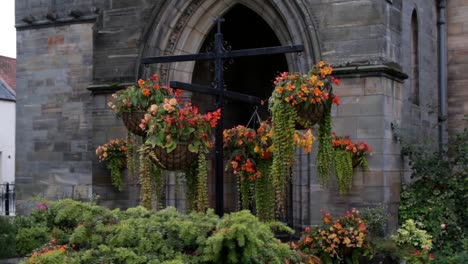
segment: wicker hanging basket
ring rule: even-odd
[[[358,167],[361,163],[361,161],[359,157],[357,156],[353,156],[352,160],[352,164],[353,168],[354,168]]]
[[[144,119],[144,116],[146,112],[141,110],[136,110],[138,111],[126,112],[122,113],[122,119],[127,129],[134,134],[140,136],[145,136],[146,132],[140,128],[140,124],[142,119]]]
[[[153,155],[149,155],[150,159],[158,166],[159,166],[165,170],[172,171],[176,171],[185,169],[188,166],[196,159],[197,154],[189,151],[188,147],[189,143],[187,142],[179,142],[176,148],[171,153],[167,153],[166,149],[157,146],[152,149]]]
[[[303,128],[308,128],[314,125],[323,119],[323,118],[325,111],[325,106],[320,103],[316,103],[318,104],[313,104],[309,105],[307,109],[298,106],[297,105],[296,110],[298,117],[303,121],[298,124],[298,125]],[[304,127],[305,122],[306,123],[308,127]]]

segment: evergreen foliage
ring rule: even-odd
[[[22,255],[31,254],[23,263],[123,263],[165,263],[169,264],[190,263],[282,263],[286,260],[296,261],[297,257],[295,252],[275,238],[269,225],[261,222],[247,211],[243,211],[226,215],[221,219],[210,209],[203,213],[180,214],[175,208],[169,208],[153,213],[141,206],[124,211],[107,209],[99,206],[66,199],[58,202],[49,202],[41,209],[35,210],[29,217],[18,217],[18,226],[22,225],[16,236],[16,242]]]

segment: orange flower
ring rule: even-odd
[[[160,88],[160,85],[156,83],[156,84],[153,85],[153,88],[157,90],[161,89]]]
[[[141,88],[145,83],[145,81],[141,79],[140,80],[139,78],[138,83]]]
[[[367,229],[365,225],[366,224],[361,223],[358,227],[358,230],[362,232],[366,230]]]
[[[142,93],[144,96],[148,97],[152,94],[151,93],[150,89],[146,88],[143,88],[145,89],[142,89]]]
[[[284,88],[280,86],[281,87],[276,88],[276,92],[281,94],[282,92],[283,94]]]

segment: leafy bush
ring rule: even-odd
[[[174,208],[168,208],[154,214],[141,207],[132,208],[125,211],[113,210],[67,199],[61,201],[48,203],[32,213],[29,217],[20,217],[21,227],[16,237],[23,253],[32,254],[23,263],[152,263],[176,264],[181,263],[282,263],[286,260],[297,261],[297,255],[288,246],[275,239],[269,225],[261,222],[247,211],[230,214],[221,219],[210,210],[206,213],[181,214]]]
[[[7,258],[15,256],[16,250],[15,246],[16,226],[12,220],[14,218],[0,216],[0,259]]]
[[[423,224],[428,232],[433,238],[433,249],[437,257],[439,263],[450,259],[443,256],[459,255],[457,252],[462,252],[462,246],[467,238],[468,220],[468,211],[465,206],[468,202],[468,130],[456,136],[450,145],[448,159],[442,153],[428,151],[425,146],[407,145],[404,148],[410,159],[410,165],[413,171],[412,177],[414,181],[403,188],[401,195],[401,202],[399,210],[400,222],[404,222],[410,218]]]

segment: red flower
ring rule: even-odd
[[[337,85],[340,85],[340,81],[336,78],[335,77],[331,77],[333,82]]]
[[[338,96],[334,96],[332,102],[337,105],[340,105],[340,100]]]
[[[435,260],[435,256],[431,253],[429,253],[429,259],[433,260],[434,258]]]

